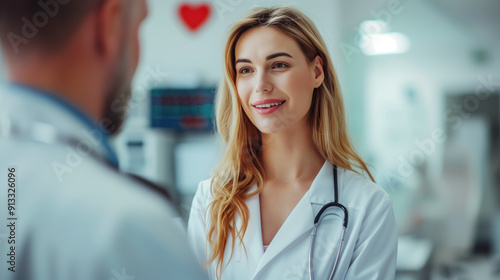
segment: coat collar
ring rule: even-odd
[[[251,273],[256,270],[259,263],[264,253],[263,248],[260,211],[260,202],[259,195],[256,195],[246,200],[247,207],[249,208],[250,216],[246,232],[243,238],[243,242],[245,245],[246,257],[244,253],[236,258],[242,258],[241,261],[245,261],[248,266],[248,271]],[[241,226],[241,219],[239,215],[236,215],[236,222],[239,228]],[[251,191],[255,191],[256,187],[255,185]]]
[[[251,216],[248,227],[247,232],[244,237],[248,258],[254,258],[248,261],[250,265],[257,264],[255,269],[249,267],[250,271],[255,271],[253,278],[256,278],[262,270],[284,251],[287,247],[294,243],[295,240],[309,236],[310,231],[313,227],[314,218],[321,206],[334,200],[333,165],[326,160],[321,169],[312,183],[312,185],[289,215],[264,254],[263,250],[260,211],[260,205],[259,196],[257,195],[247,200],[247,205],[250,211]],[[340,177],[341,173],[339,169],[338,175],[339,185],[340,187]]]
[[[334,166],[330,162],[326,161],[318,174],[314,180],[309,191],[310,195],[310,204],[319,204],[323,205],[330,202],[334,201],[335,197],[334,192]],[[337,176],[339,191],[339,197],[342,191],[342,179],[343,169],[338,167],[337,168]]]
[[[3,117],[8,117],[7,122],[20,125],[17,129],[23,128],[21,134],[28,134],[32,137],[32,133],[42,127],[46,128],[42,132],[43,136],[53,142],[55,138],[60,138],[69,139],[74,144],[90,144],[97,154],[113,166],[118,167],[118,159],[109,142],[109,135],[101,126],[73,104],[54,94],[22,84],[9,83],[0,85],[0,100],[5,101],[0,104],[9,104],[8,108],[0,107],[5,113]],[[32,127],[35,123],[37,127]]]

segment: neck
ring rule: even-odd
[[[91,82],[100,79],[91,71],[86,71],[88,68],[84,61],[79,61],[76,56],[61,55],[51,56],[36,54],[23,54],[25,57],[8,64],[8,73],[10,81],[42,90],[48,92],[69,102],[79,108],[93,119],[98,120],[102,114],[101,100],[97,99],[104,94],[100,93],[99,82]]]
[[[304,180],[313,179],[317,174],[323,165],[325,161],[318,152],[312,140],[312,134],[305,120],[299,127],[295,127],[279,133],[271,134],[262,134],[262,148],[261,152],[266,180],[274,180],[282,182],[291,182],[299,180]]]

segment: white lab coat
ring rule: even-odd
[[[74,152],[75,148],[59,142],[48,144],[28,138],[5,138],[9,126],[9,120],[27,124],[36,122],[50,125],[45,133],[37,133],[38,137],[50,139],[50,130],[56,127],[58,132],[72,137],[83,143],[92,143],[85,134],[91,132],[82,120],[61,104],[23,88],[6,86],[0,89],[0,165],[0,179],[3,183],[0,193],[0,260],[0,280],[22,279],[39,280],[79,280],[100,279],[113,280],[138,279],[207,279],[188,246],[188,240],[180,226],[173,208],[165,199],[147,187],[120,174],[95,157],[83,156],[79,159]],[[17,177],[15,214],[16,219],[15,244],[9,243],[11,234],[7,227],[7,172],[8,167],[15,167]],[[15,246],[15,272],[9,271],[10,264],[6,260],[11,246]],[[54,169],[54,163],[64,164],[68,169],[61,181]],[[91,145],[102,157],[103,149],[101,140]]]
[[[239,242],[236,244],[233,257],[227,265],[222,275],[222,279],[308,279],[308,257],[314,217],[323,205],[334,200],[333,165],[326,161],[309,189],[288,217],[264,254],[262,241],[259,196],[254,196],[246,201],[250,214],[248,227],[242,243],[246,248],[246,254]],[[397,249],[397,228],[390,197],[376,184],[351,171],[339,167],[338,172],[339,194],[339,202],[347,208],[349,220],[341,255],[334,279],[365,280],[375,279],[386,280],[394,279]],[[314,271],[315,279],[328,279],[338,251],[344,213],[336,207],[323,214],[324,218],[318,229],[314,254]],[[205,263],[209,254],[206,238],[209,221],[206,216],[207,208],[212,199],[210,189],[210,180],[201,182],[193,201],[188,227],[189,238],[201,263]],[[215,279],[216,261],[207,267],[210,279]],[[229,241],[225,254],[225,262],[230,254],[231,246]],[[237,215],[236,226],[241,227],[241,219]],[[325,215],[331,212],[335,215]]]

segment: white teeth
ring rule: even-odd
[[[258,108],[263,109],[272,107],[280,105],[284,103],[284,101],[276,103],[262,104],[264,105],[257,105],[254,107]]]

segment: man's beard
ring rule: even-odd
[[[127,115],[128,108],[128,104],[132,94],[131,81],[132,77],[129,77],[130,59],[130,47],[124,44],[119,61],[117,62],[114,70],[111,74],[110,82],[108,87],[106,100],[104,110],[103,120],[101,122],[102,127],[111,135],[115,135],[119,133]]]

